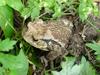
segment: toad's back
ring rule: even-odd
[[[54,37],[54,41],[56,41],[62,45],[65,46],[65,44],[67,44],[72,32],[72,26],[71,28],[72,24],[73,23],[66,21],[64,22],[68,22],[66,24],[62,21],[64,20],[59,20],[57,21],[50,21],[47,23],[47,27],[49,31],[50,30],[53,37]]]

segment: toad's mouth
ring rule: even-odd
[[[47,43],[41,39],[35,39],[32,35],[33,45],[33,46],[42,50],[47,51],[48,51],[47,48]]]
[[[32,35],[32,40],[35,42],[39,40],[37,39],[33,36]]]

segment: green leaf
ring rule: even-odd
[[[95,57],[97,58],[95,59],[100,60],[100,54]]]
[[[6,5],[6,0],[0,0],[0,6],[2,6]]]
[[[94,9],[92,10],[94,15],[97,16],[99,16],[100,12],[97,5],[95,3],[93,6]]]
[[[28,7],[32,7],[31,8],[35,6],[38,6],[40,2],[40,0],[29,0],[27,1]]]
[[[96,75],[96,72],[92,65],[87,61],[86,60],[84,57],[82,57],[81,64],[80,63],[81,69],[80,75]]]
[[[31,12],[31,8],[24,8],[21,13],[21,16],[25,18],[23,19],[26,19],[30,16]]]
[[[92,7],[94,6],[93,1],[94,0],[79,0],[80,2],[78,9],[79,16],[81,19],[83,21],[87,19],[89,14],[93,12],[96,8]]]
[[[87,43],[86,46],[90,48],[92,48],[90,49],[97,51],[95,52],[96,56],[96,59],[99,60],[100,60],[100,44],[98,44],[94,42],[92,43]]]
[[[51,9],[50,8],[52,9],[55,5],[56,3],[56,0],[50,0],[52,1],[48,0],[45,0],[44,3],[44,7],[47,8]]]
[[[86,6],[81,3],[79,6],[79,15],[82,20],[83,21],[87,19],[88,17],[88,16],[92,10],[92,8],[87,6],[86,4]]]
[[[75,59],[74,57],[66,57],[66,61],[61,63],[62,69],[60,72],[57,72],[57,71],[52,71],[52,73],[53,75],[79,75],[79,72],[80,72],[80,66],[79,65],[74,65]],[[74,66],[73,66],[74,65]]]
[[[20,12],[23,10],[24,6],[21,1],[22,0],[7,0],[7,4],[14,9]]]
[[[2,67],[0,67],[0,75],[4,75],[4,68]]]
[[[93,50],[97,51],[96,52],[96,54],[100,54],[100,45],[94,42],[95,43],[87,43],[86,46],[87,46]]]
[[[56,4],[54,8],[55,13],[53,14],[53,18],[61,17],[62,13],[61,8],[60,6]]]
[[[1,69],[3,70],[0,70],[0,73],[3,73],[1,74],[0,75],[27,75],[28,69],[28,63],[27,59],[22,50],[21,50],[19,54],[20,55],[15,56],[7,54],[0,53],[0,63],[3,65],[2,68],[0,68]]]
[[[13,49],[13,47],[16,43],[16,41],[12,40],[11,41],[8,37],[7,39],[0,41],[0,51],[10,51],[8,50]]]
[[[0,26],[2,29],[4,33],[5,37],[11,37],[12,36],[14,32],[13,23],[13,13],[12,9],[8,6],[0,6]]]
[[[27,19],[30,15],[32,20],[39,16],[41,7],[39,6],[41,5],[39,1],[40,0],[28,0],[27,3],[28,5],[22,10],[21,15],[23,18],[24,16],[24,19]]]
[[[61,63],[62,69],[60,72],[54,71],[52,71],[52,74],[55,75],[95,75],[95,71],[91,65],[89,63],[89,61],[88,63],[84,57],[83,57],[80,64],[79,65],[77,64],[74,65],[75,61],[75,58],[73,57],[66,57],[66,61]]]
[[[40,10],[38,6],[36,8],[35,6],[32,10],[31,17],[32,20],[39,16],[40,12]]]

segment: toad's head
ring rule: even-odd
[[[42,20],[38,20],[37,22],[37,20],[34,22],[29,22],[28,24],[28,28],[27,32],[31,33],[31,37],[32,36],[34,40],[38,40],[43,39],[43,37],[46,32],[46,26],[43,22]]]

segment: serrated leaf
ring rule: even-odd
[[[74,57],[66,57],[66,61],[61,63],[62,69],[60,72],[57,72],[57,71],[52,71],[52,73],[53,75],[79,75],[79,72],[80,72],[80,66],[77,65],[74,65],[75,59]],[[74,66],[73,66],[74,65]]]
[[[27,59],[22,50],[21,50],[19,54],[20,55],[15,56],[7,54],[0,53],[0,63],[3,65],[1,69],[2,69],[1,71],[0,69],[1,73],[2,73],[3,70],[3,73],[4,74],[0,74],[1,75],[27,75],[28,69],[28,63]]]
[[[74,66],[75,58],[73,57],[66,57],[66,61],[64,62],[62,62],[61,67],[62,65],[62,70],[60,72],[54,71],[52,71],[52,74],[55,75],[95,75],[95,71],[91,65],[90,66],[89,61],[88,63],[84,57],[83,57],[80,64],[79,65],[75,64]]]
[[[13,49],[13,47],[16,43],[16,41],[12,40],[11,41],[8,37],[7,39],[0,41],[0,51],[10,51],[8,50]]]
[[[80,75],[96,75],[96,72],[92,65],[87,61],[86,61],[85,57],[82,57],[81,64],[80,63],[81,69]]]
[[[11,37],[12,36],[14,32],[13,23],[13,11],[10,7],[6,5],[7,6],[0,6],[0,26],[4,33],[5,37]]]
[[[21,12],[24,7],[24,6],[21,1],[22,0],[15,0],[17,1],[13,0],[7,0],[7,4],[14,9],[20,12]]]
[[[39,16],[41,7],[39,6],[41,5],[39,1],[37,0],[28,0],[27,3],[28,5],[22,10],[21,14],[22,18],[23,16],[25,20],[26,19],[29,17],[31,17],[32,20]]]

